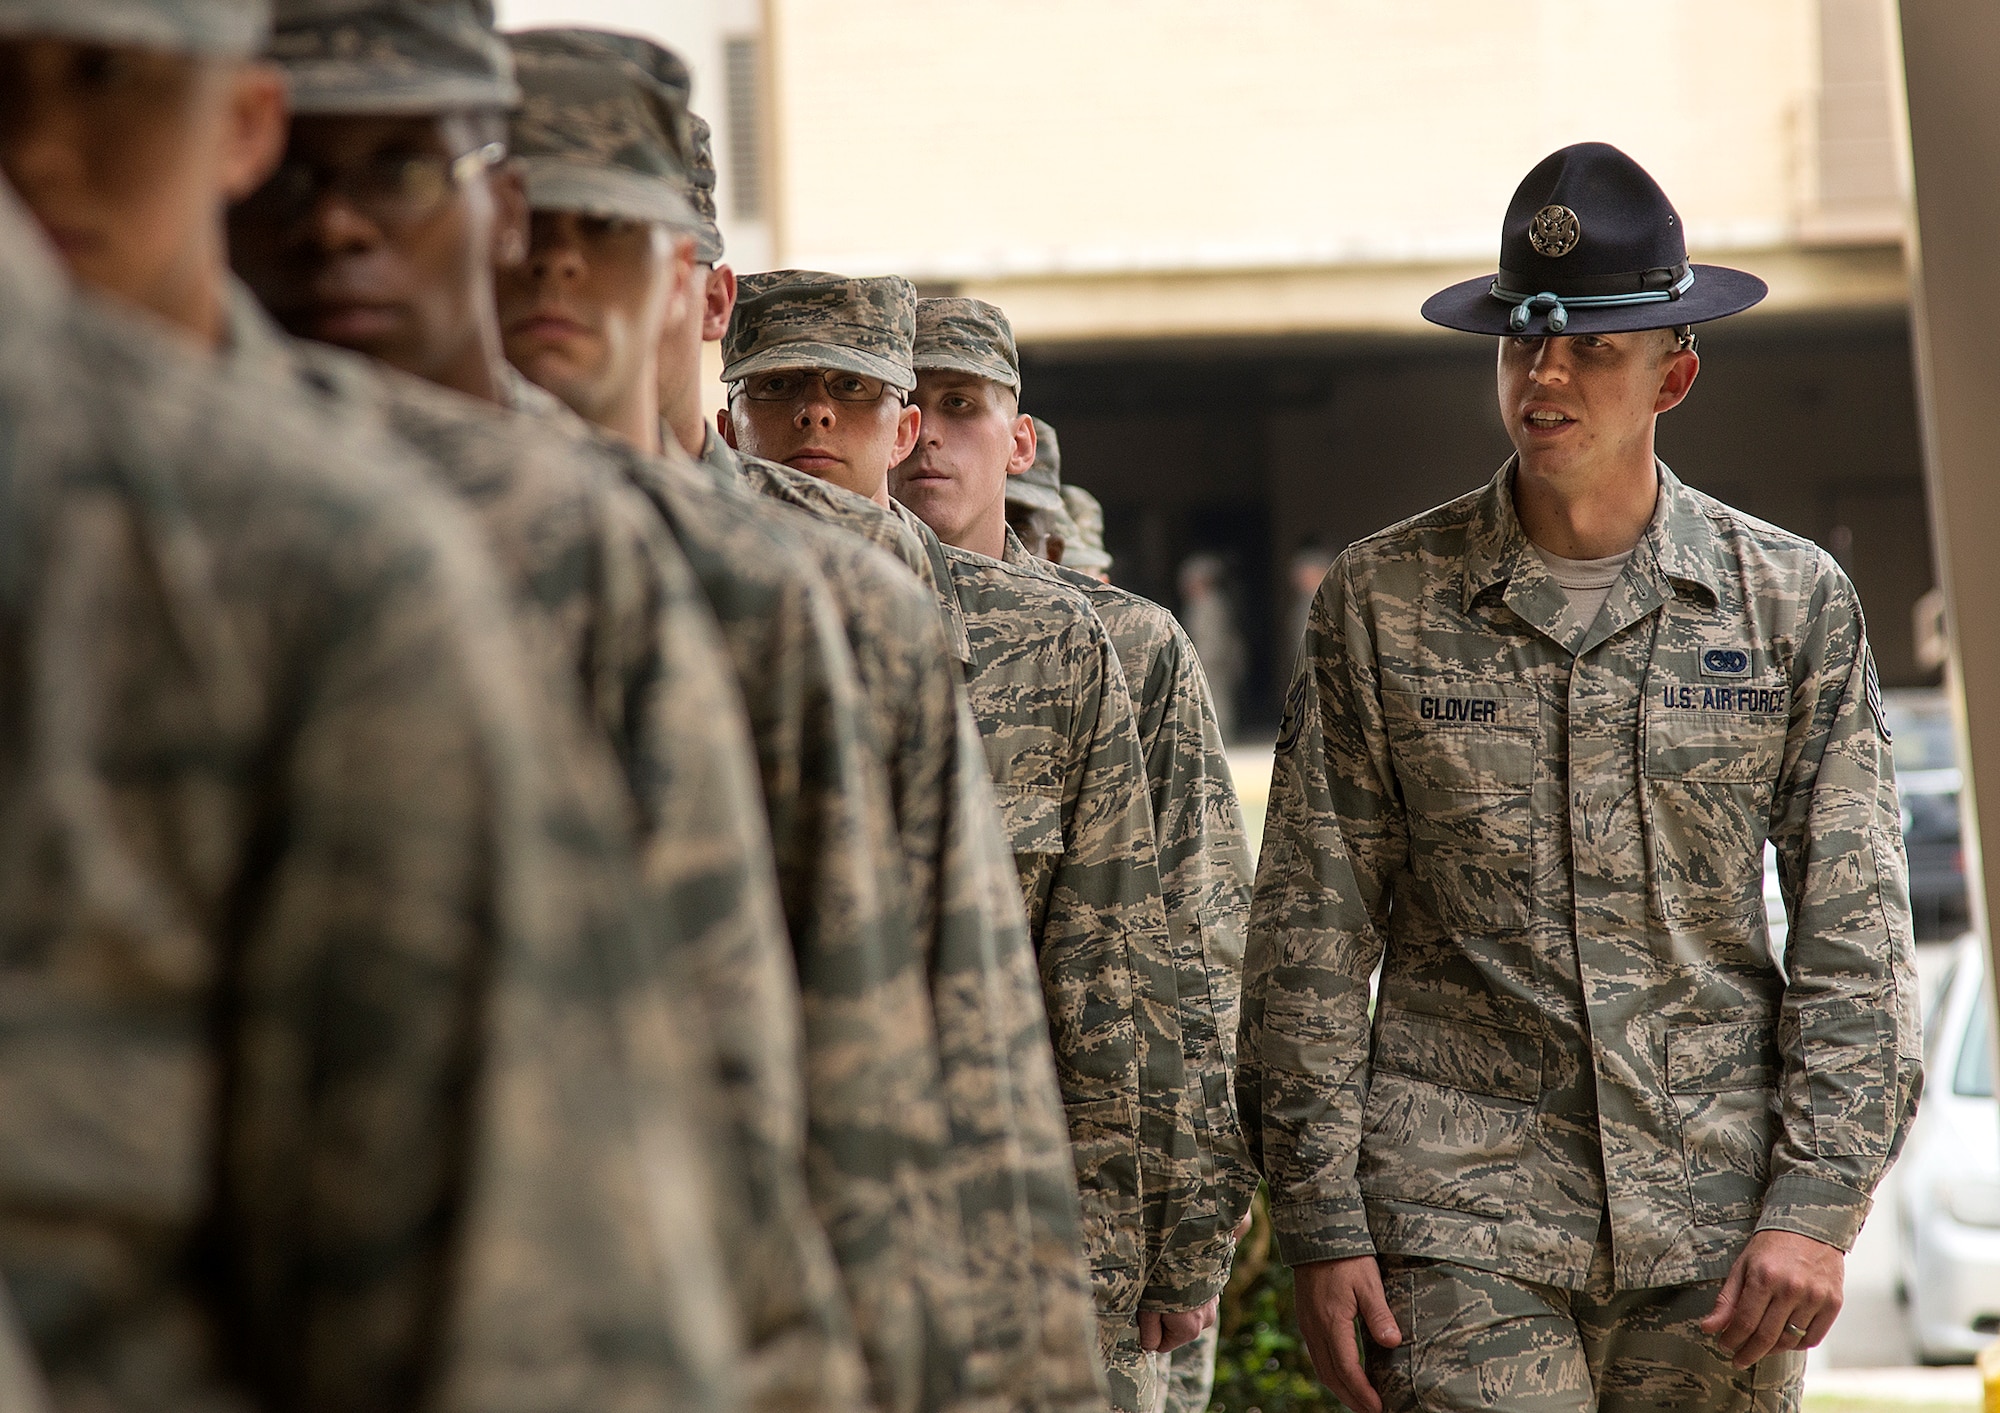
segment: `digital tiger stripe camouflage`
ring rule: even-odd
[[[1480,491],[1355,544],[1339,559],[1318,594],[1281,734],[1247,964],[1238,1089],[1250,1141],[1271,1184],[1277,1239],[1292,1264],[1369,1253],[1444,1260],[1569,1290],[1584,1285],[1606,1211],[1616,1290],[1712,1280],[1724,1274],[1754,1229],[1782,1228],[1847,1249],[1911,1120],[1921,1083],[1916,986],[1897,796],[1859,604],[1849,582],[1823,550],[1684,486],[1662,465],[1656,514],[1595,624],[1579,625],[1514,516],[1511,461]],[[1764,925],[1760,868],[1769,838],[1792,920],[1781,968]],[[1379,960],[1383,973],[1371,1028],[1367,979]]]

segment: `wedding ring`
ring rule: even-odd
[[[1784,1327],[1785,1332],[1799,1339],[1804,1339],[1807,1335],[1808,1331],[1795,1325],[1787,1322]]]

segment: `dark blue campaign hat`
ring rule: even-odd
[[[1606,143],[1583,143],[1561,149],[1540,162],[1518,186],[1505,217],[1498,274],[1458,283],[1433,295],[1421,308],[1425,320],[1461,331],[1501,336],[1628,332],[1706,322],[1745,310],[1765,297],[1768,286],[1754,275],[1725,267],[1688,263],[1683,224],[1663,190],[1635,160]]]

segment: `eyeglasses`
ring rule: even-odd
[[[814,383],[823,386],[827,397],[838,402],[854,404],[872,403],[880,399],[889,388],[885,380],[839,371],[778,370],[754,375],[737,383],[735,388],[748,400],[767,403],[796,403],[811,395]]]
[[[386,229],[408,227],[434,214],[451,195],[506,158],[506,146],[496,140],[455,158],[436,154],[380,154],[350,168],[329,168],[298,160],[288,160],[243,205],[243,212],[251,218],[289,224],[312,210],[327,192],[335,193],[367,219]]]

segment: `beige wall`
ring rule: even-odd
[[[1667,185],[1703,248],[1752,248],[1791,240],[1815,197],[1819,52],[1817,0],[1520,0],[1428,0],[1390,5],[1369,0],[945,0],[769,0],[782,192],[778,253],[799,262],[947,280],[1059,271],[1178,270],[1476,258],[1491,250],[1499,216],[1518,177],[1540,156],[1565,143],[1595,137],[1626,147]]]

